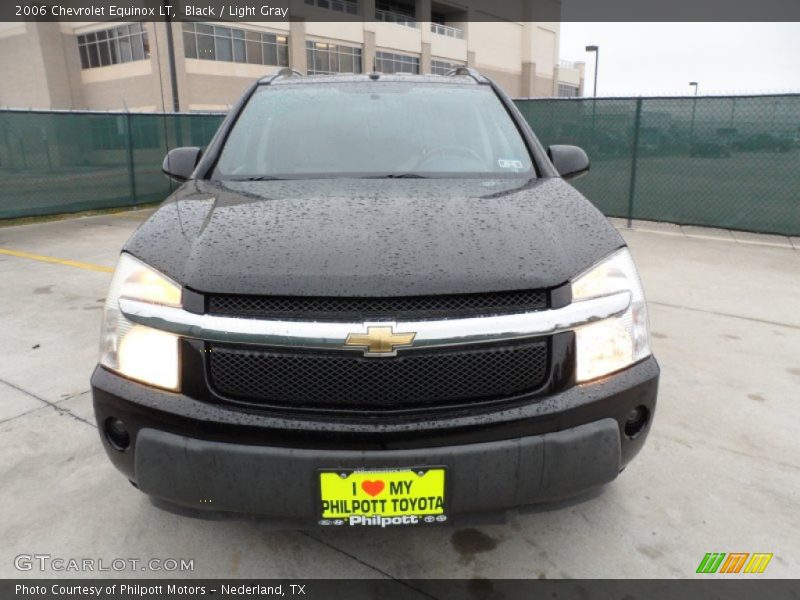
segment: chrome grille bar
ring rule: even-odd
[[[132,322],[186,337],[215,342],[267,346],[364,352],[362,349],[344,344],[350,334],[364,331],[369,326],[391,326],[395,332],[416,332],[413,342],[407,349],[430,348],[505,341],[550,335],[620,314],[627,309],[631,301],[630,291],[623,291],[614,294],[573,303],[557,309],[494,316],[412,321],[332,322],[288,320],[270,320],[191,313],[180,308],[164,306],[125,298],[118,300],[121,311]]]

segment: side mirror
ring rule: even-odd
[[[548,155],[559,174],[565,179],[571,179],[583,175],[589,171],[590,165],[588,157],[584,150],[579,147],[571,145],[552,145],[548,147]]]
[[[199,160],[202,152],[199,147],[179,147],[169,151],[162,164],[162,171],[171,178],[177,181],[182,182],[189,179]]]

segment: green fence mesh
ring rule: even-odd
[[[516,103],[544,145],[559,143],[581,145],[591,157],[591,172],[575,182],[575,186],[609,216],[793,235],[800,235],[800,95],[731,97],[520,100]]]
[[[559,143],[581,145],[591,157],[591,172],[574,184],[608,216],[794,235],[800,235],[800,94],[742,97],[555,99],[517,100],[517,104],[544,145]],[[166,150],[182,145],[206,145],[223,118],[218,114],[154,114],[0,111],[0,218],[6,218],[141,204],[163,199],[174,187],[159,169]]]
[[[161,163],[167,150],[182,145],[202,146],[210,140],[222,119],[223,115],[53,112],[23,111],[0,111],[0,219],[143,204],[164,199],[175,186],[161,171]]]

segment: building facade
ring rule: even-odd
[[[251,81],[286,66],[306,74],[396,72],[443,74],[454,67],[468,65],[490,76],[514,98],[583,94],[583,64],[559,60],[559,23],[505,22],[470,22],[465,11],[425,0],[408,3],[401,0],[303,0],[309,20],[280,22],[193,23],[187,22],[93,23],[0,23],[0,107],[18,108],[153,111],[214,111],[227,109]],[[353,16],[361,10],[375,13],[375,21],[313,21],[315,12],[323,19],[336,12]],[[173,46],[174,68],[170,59],[169,44]],[[177,98],[173,93],[173,72]]]

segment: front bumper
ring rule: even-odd
[[[616,422],[609,418],[559,432],[492,442],[416,450],[375,451],[309,450],[213,442],[186,437],[148,428],[138,433],[135,469],[139,489],[148,494],[178,504],[194,507],[201,505],[217,510],[269,515],[290,519],[311,520],[319,517],[317,478],[318,469],[374,469],[431,465],[446,466],[448,479],[447,514],[458,514],[504,509],[575,494],[589,487],[606,483],[615,478],[620,468],[620,436]]]
[[[624,434],[625,416],[635,407],[644,406],[653,420],[660,368],[652,357],[616,374],[551,395],[492,409],[409,417],[368,416],[314,419],[293,414],[265,413],[218,405],[137,384],[99,367],[92,378],[95,413],[101,433],[109,416],[123,420],[133,441],[125,451],[117,451],[100,433],[107,452],[115,466],[147,494],[177,504],[196,508],[313,520],[318,519],[317,469],[381,468],[440,465],[448,468],[447,512],[451,515],[502,509],[570,496],[613,480],[623,466],[639,452],[649,431],[649,425],[632,439]]]

